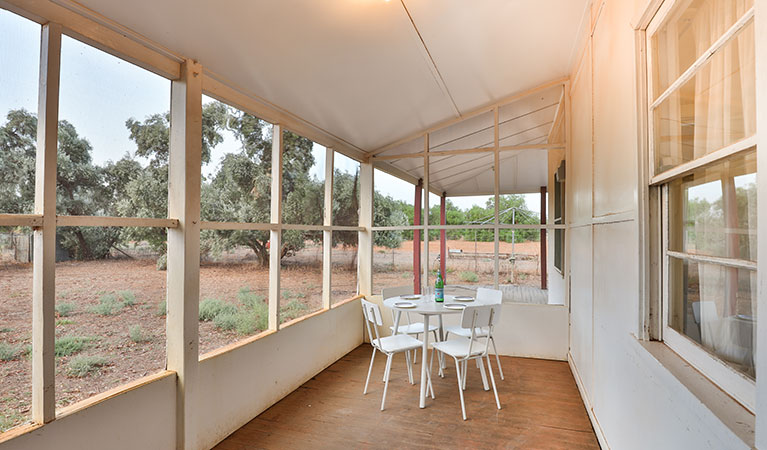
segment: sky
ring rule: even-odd
[[[73,124],[80,135],[88,140],[93,148],[92,155],[95,164],[103,165],[109,161],[115,161],[136,150],[124,122],[130,118],[142,121],[151,115],[170,111],[170,81],[139,67],[66,36],[62,37],[59,119]],[[39,71],[40,25],[0,9],[0,124],[4,122],[8,110],[22,108],[36,114]],[[376,189],[385,195],[412,203],[414,192],[413,185],[377,170],[375,174]],[[213,149],[210,163],[202,167],[202,174],[207,177],[215,172],[222,157],[228,153],[237,152],[241,146],[231,131],[224,130],[224,141]],[[325,148],[315,143],[312,149],[315,163],[309,174],[319,180],[324,180]],[[359,163],[336,152],[334,168],[350,173],[358,171]],[[474,205],[484,206],[488,196],[475,197],[450,197],[451,201],[460,208],[467,209]],[[539,194],[526,194],[525,198],[528,209],[536,212],[540,210]],[[429,201],[432,205],[438,203],[439,198],[432,194]],[[203,96],[203,103],[216,100]]]

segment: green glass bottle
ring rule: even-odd
[[[439,270],[437,273],[437,278],[435,284],[435,302],[444,302],[444,281],[442,275]]]

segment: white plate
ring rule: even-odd
[[[470,302],[475,300],[474,297],[468,296],[455,296],[452,300],[466,302]]]
[[[455,303],[446,303],[442,306],[447,309],[456,310],[463,310],[466,306],[467,305]]]
[[[394,306],[398,308],[415,308],[417,305],[415,303],[407,301],[401,301],[395,303]]]
[[[422,297],[419,295],[405,295],[400,297],[401,298],[405,300],[414,300],[419,299]]]

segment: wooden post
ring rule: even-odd
[[[541,284],[541,289],[547,289],[547,230],[542,227],[540,234],[540,262]],[[545,225],[547,220],[546,215],[547,202],[546,199],[547,189],[545,185],[540,188],[540,224]]]
[[[500,231],[499,227],[500,221],[499,215],[500,201],[500,161],[499,138],[499,108],[496,106],[493,111],[494,113],[494,161],[493,165],[494,187],[494,256],[493,260],[494,264],[494,288],[499,290],[500,282]]]
[[[180,78],[172,82],[171,89],[169,173],[169,190],[168,194],[169,216],[179,220],[178,227],[168,229],[167,272],[167,369],[177,372],[176,416],[177,448],[192,448],[195,443],[196,428],[192,418],[200,413],[195,406],[197,385],[198,363],[199,260],[201,165],[202,127],[202,66],[195,61],[187,60],[181,66]]]
[[[279,226],[275,229],[270,230],[270,249],[269,286],[269,310],[268,325],[270,330],[279,330],[280,286],[281,238],[281,226],[282,189],[283,137],[283,128],[278,124],[273,125],[272,142],[271,197],[271,223]]]
[[[446,261],[447,257],[446,236],[446,230],[441,228],[440,233],[440,273],[442,274],[443,280],[447,285],[446,278]],[[446,194],[447,193],[443,192],[440,201],[440,225],[446,225]]]
[[[39,424],[52,421],[55,416],[55,359],[54,355],[55,333],[55,247],[56,225],[57,151],[57,135],[59,100],[59,78],[61,39],[61,24],[48,23],[42,27],[40,67],[36,165],[35,214],[43,215],[42,226],[34,229],[33,285],[32,302],[32,419]]]
[[[420,253],[421,237],[420,230],[413,230],[413,261],[414,293],[419,294],[421,291],[421,262]],[[421,214],[422,184],[422,180],[419,180],[415,187],[414,210],[414,225],[421,225]]]
[[[373,236],[372,232],[373,218],[374,172],[372,163],[361,162],[360,167],[360,206],[359,225],[365,229],[359,232],[358,263],[358,275],[359,293],[364,296],[369,296],[373,294],[372,289]]]
[[[323,287],[322,296],[324,309],[329,309],[331,304],[332,290],[332,230],[323,230]],[[333,208],[333,188],[334,166],[334,150],[331,148],[326,148],[325,169],[324,211],[323,221],[323,225],[328,226],[332,226]]]

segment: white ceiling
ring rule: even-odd
[[[587,0],[320,0],[130,0],[78,0],[82,5],[139,33],[170,50],[201,62],[207,69],[365,151],[371,151],[470,110],[567,74]]]

